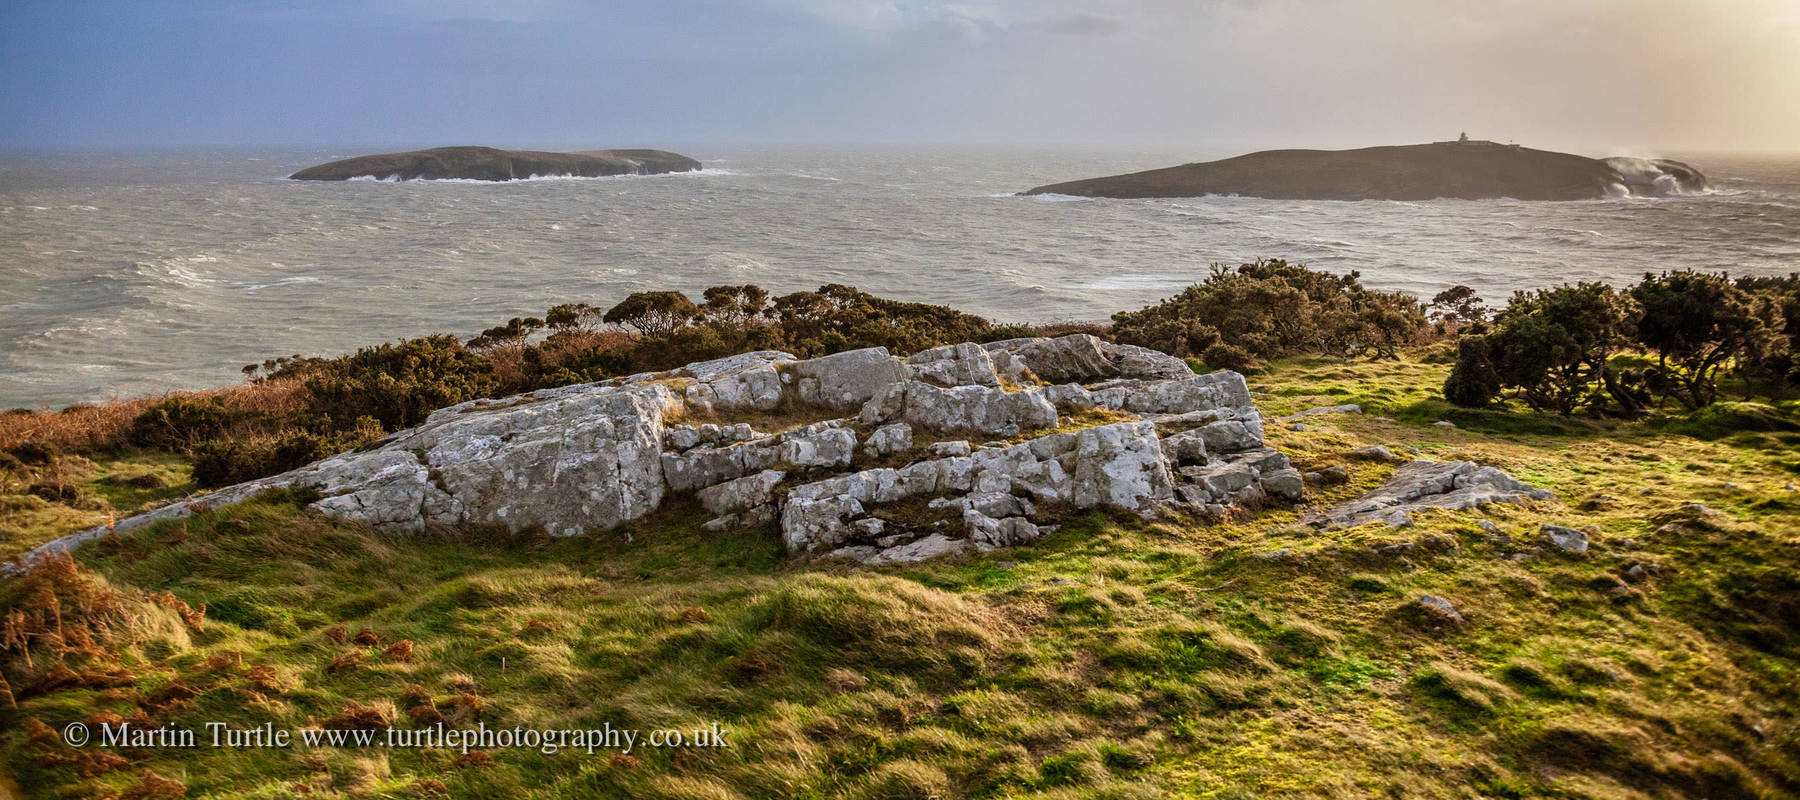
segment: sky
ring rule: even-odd
[[[1028,143],[1347,147],[1471,136],[1595,154],[1800,151],[1800,0],[727,0],[6,0],[0,15],[0,148],[486,144],[505,147],[669,146],[682,143]]]

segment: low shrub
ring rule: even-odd
[[[432,410],[491,395],[500,387],[491,364],[465,347],[457,338],[446,335],[434,335],[361,349],[344,358],[308,363],[302,376],[310,395],[307,413],[313,417],[305,427],[317,431],[334,429],[333,421],[342,421],[345,428],[360,417],[372,417],[389,431],[418,425]]]
[[[1393,358],[1399,346],[1423,340],[1430,333],[1423,304],[1408,294],[1364,289],[1356,272],[1341,276],[1278,260],[1261,260],[1231,268],[1214,264],[1210,276],[1174,297],[1136,312],[1121,312],[1113,315],[1113,332],[1118,341],[1154,348],[1179,356],[1199,355],[1210,366],[1219,366],[1203,354],[1221,344],[1242,351],[1252,359],[1265,361],[1305,353]]]
[[[1577,412],[1636,414],[1669,401],[1693,411],[1718,401],[1728,375],[1735,378],[1746,396],[1783,397],[1795,383],[1794,337],[1800,330],[1800,277],[1732,281],[1725,275],[1680,271],[1651,275],[1623,292],[1601,283],[1585,283],[1516,294],[1490,324],[1475,323],[1459,341],[1454,367],[1444,386],[1445,398],[1458,405],[1477,408],[1508,398],[1521,400],[1532,408],[1567,415]]]
[[[137,446],[176,451],[185,450],[200,442],[221,436],[243,414],[229,409],[216,397],[191,397],[178,395],[156,403],[143,411],[133,420],[128,440]]]

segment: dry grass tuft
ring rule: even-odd
[[[411,662],[414,652],[414,643],[410,640],[402,639],[388,646],[383,652],[384,660],[401,663]]]
[[[140,774],[138,783],[132,786],[119,796],[120,800],[177,800],[186,796],[186,786],[179,781],[164,777],[153,770],[146,768]]]
[[[392,726],[398,715],[393,705],[384,701],[379,701],[366,705],[353,700],[346,702],[339,713],[326,719],[322,724],[322,729],[333,730],[381,730]]]
[[[465,692],[447,701],[444,705],[448,712],[444,716],[445,720],[453,726],[460,726],[479,720],[488,707],[486,701],[474,694]]]

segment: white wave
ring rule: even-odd
[[[710,271],[731,270],[765,270],[769,267],[765,262],[747,254],[736,252],[721,252],[707,255],[702,261],[705,268]]]
[[[1046,194],[1029,195],[1030,199],[1039,202],[1073,202],[1090,201],[1096,198],[1054,193],[1044,193]]]
[[[304,275],[283,278],[267,283],[241,285],[244,292],[255,292],[263,289],[298,284],[318,283],[321,279],[317,277]]]

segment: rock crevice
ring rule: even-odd
[[[119,521],[116,529],[127,530],[281,488],[306,489],[322,496],[310,506],[321,513],[408,535],[464,524],[566,536],[615,526],[653,512],[672,494],[693,494],[714,517],[707,527],[724,530],[777,520],[788,549],[800,555],[834,553],[883,564],[1019,544],[1044,535],[1062,511],[1105,506],[1146,513],[1177,505],[1220,514],[1228,505],[1268,496],[1298,501],[1302,483],[1283,455],[1263,445],[1261,420],[1242,377],[1230,371],[1195,376],[1180,358],[1080,335],[937,347],[902,360],[876,347],[803,360],[779,351],[757,351],[668,370],[448,407],[373,446]],[[843,415],[790,428],[760,431],[730,416],[751,411],[768,417]],[[106,532],[99,529],[45,545],[46,553]],[[886,507],[910,502],[927,513],[909,515]],[[958,435],[987,442],[975,448]]]

